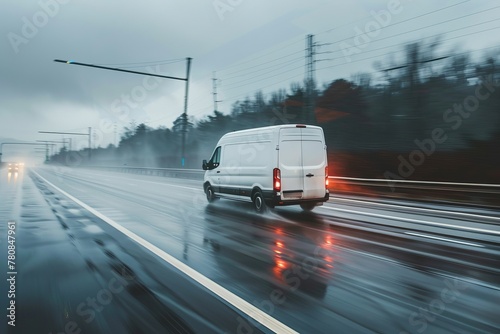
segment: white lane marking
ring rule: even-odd
[[[434,222],[426,221],[415,219],[378,214],[373,213],[361,212],[352,210],[336,208],[325,206],[321,207],[330,210],[344,212],[359,215],[369,216],[374,217],[408,222],[421,224],[432,225],[442,227],[452,228],[462,230],[477,232],[491,234],[500,236],[500,231],[489,230],[464,226],[448,224]]]
[[[439,237],[434,236],[430,235],[423,234],[411,232],[404,232],[405,234],[410,235],[416,236],[433,239],[444,241],[461,244],[477,247],[484,247],[483,245],[472,243],[451,239]]]
[[[450,214],[457,215],[467,216],[477,218],[483,218],[496,220],[500,220],[500,217],[489,216],[476,214],[458,212],[445,210],[432,209],[416,207],[411,206],[411,207],[400,205],[384,203],[380,203],[371,201],[367,201],[337,197],[332,197],[331,195],[330,199],[334,198],[336,202],[336,200],[349,201],[354,202],[358,202],[368,204],[374,204],[380,206],[385,206],[416,210],[433,212]]]
[[[239,297],[203,275],[167,253],[124,227],[101,213],[53,184],[44,178],[34,170],[31,171],[49,185],[87,210],[147,249],[174,267],[218,296],[270,330],[277,333],[299,333],[269,315],[243,299]]]

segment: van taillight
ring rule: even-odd
[[[326,166],[325,169],[325,185],[328,189],[329,184],[328,173],[328,166]]]
[[[273,190],[277,192],[281,191],[281,176],[280,169],[278,168],[274,168],[273,171]]]

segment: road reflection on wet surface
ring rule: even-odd
[[[37,171],[50,181],[231,292],[247,301],[298,332],[342,332],[358,333],[381,332],[442,333],[478,332],[493,333],[500,328],[496,310],[500,299],[499,246],[493,234],[483,240],[480,233],[449,236],[441,240],[423,238],[405,232],[432,233],[443,232],[398,222],[369,222],[362,214],[366,212],[387,214],[368,202],[359,205],[331,202],[327,206],[360,212],[355,218],[348,218],[321,207],[309,213],[294,207],[278,208],[263,215],[254,214],[250,203],[220,200],[211,205],[193,200],[203,196],[199,182],[83,170],[60,171],[45,169]],[[146,328],[153,330],[170,326],[165,315],[178,320],[179,327],[198,332],[207,326],[207,332],[256,332],[267,329],[255,321],[255,316],[235,312],[185,276],[173,272],[169,265],[159,260],[125,236],[47,185],[39,178],[21,171],[17,176],[3,171],[2,176],[0,219],[18,219],[20,246],[29,257],[24,257],[22,276],[18,284],[25,284],[22,300],[30,305],[19,318],[31,317],[29,328],[63,329],[68,319],[76,319],[83,329],[93,332],[106,332],[108,328],[131,333]],[[75,312],[78,305],[88,297],[94,297],[110,280],[118,267],[124,268],[137,279],[126,292],[113,295],[113,301],[89,325]],[[454,238],[465,243],[449,243],[446,238]],[[35,313],[41,304],[46,306],[40,314]],[[434,216],[427,214],[422,220],[433,220]],[[0,232],[5,235],[5,225],[0,223]]]

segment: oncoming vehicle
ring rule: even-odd
[[[288,205],[299,205],[305,210],[311,210],[329,199],[328,182],[328,168],[325,139],[322,128],[316,126],[297,124],[264,127],[227,133],[220,139],[209,161],[203,160],[202,168],[206,171],[203,185],[207,200],[211,202],[220,197],[238,200],[252,200],[256,212],[263,212],[269,207]]]
[[[8,166],[8,171],[11,172],[18,172],[19,170],[19,164],[17,163],[9,163]]]

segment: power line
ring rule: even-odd
[[[353,63],[381,57],[386,56],[391,53],[386,53],[378,55],[364,58],[351,61],[348,63]],[[454,39],[466,36],[484,32],[496,29],[500,29],[500,25],[499,27],[496,27],[487,29],[477,32],[466,34],[459,36],[447,39],[448,40]],[[325,67],[323,67],[318,70],[322,70],[326,69],[340,66],[344,66],[346,64],[338,64],[334,65],[330,65]],[[433,36],[430,37],[434,37],[439,35],[440,34]],[[340,57],[336,59],[340,59],[344,57]]]
[[[424,13],[408,19],[404,20],[391,24],[390,24],[386,27],[385,28],[394,26],[403,23],[432,14],[436,13],[440,11],[448,9],[465,3],[470,1],[471,0],[466,0],[449,6],[448,6],[435,10]],[[354,22],[352,23],[364,21],[368,18],[372,18],[371,14],[363,19]],[[335,43],[351,39],[352,37],[344,39],[334,42]],[[338,28],[338,27],[334,28],[333,28],[326,31],[324,32],[329,32],[334,30]],[[344,24],[343,26],[347,25],[348,24]]]
[[[278,51],[282,51],[282,49],[296,44],[301,41],[295,41],[290,43],[283,47],[278,50],[274,50],[265,54],[237,64],[231,65],[223,69],[219,69],[218,71],[221,72],[234,67],[240,66],[243,64],[251,62],[264,57],[270,54],[274,53]],[[463,4],[471,0],[466,0],[459,3],[448,6],[432,11],[422,14],[412,18],[395,23],[388,26],[393,26],[402,23],[415,19],[431,14],[444,10],[448,9],[455,6]],[[281,59],[285,58],[298,53],[303,52],[303,50],[299,50],[291,54],[258,64],[253,67],[261,66],[272,62]],[[249,71],[253,69],[252,67],[244,69],[238,70],[227,73],[227,74],[231,74],[238,73],[244,71]],[[351,39],[350,37],[345,39],[334,42],[335,43],[342,41]],[[328,32],[336,28],[333,28],[324,32]],[[345,25],[341,25],[336,27],[337,28]],[[367,16],[368,19],[372,16]],[[353,23],[357,21],[351,22]]]
[[[233,86],[225,90],[231,90],[242,87],[247,86],[254,83],[259,82],[263,80],[267,80],[267,79],[275,77],[279,75],[285,74],[292,71],[303,68],[303,65],[301,65],[288,70],[278,73],[274,75],[265,77],[265,78],[260,80],[251,82],[246,84],[241,85]],[[244,80],[242,82],[246,81],[248,80]]]
[[[500,48],[500,46],[499,45],[495,46],[487,47],[470,51],[460,52],[462,53],[451,54],[453,55],[446,57],[448,58],[455,57],[468,54],[470,53],[482,51],[491,49]],[[378,74],[385,71],[381,70],[375,70],[377,71],[366,72],[362,72],[364,73],[372,75],[373,74]],[[326,68],[322,68],[318,70],[321,70]],[[500,28],[499,26],[498,28]],[[335,66],[337,66],[336,64]]]
[[[444,42],[463,37],[479,33],[485,32],[496,29],[498,28],[489,28],[487,29],[476,32],[464,34],[457,36],[447,38],[440,40],[440,42]],[[394,44],[392,45],[391,45],[374,49],[371,50],[363,51],[363,54],[369,53],[382,50],[397,47],[402,45],[400,44]],[[330,61],[346,58],[343,56],[339,56],[341,57],[337,57],[328,59]],[[425,38],[431,38],[440,36],[442,34],[435,34]],[[343,50],[336,50],[338,51],[333,51],[332,53],[340,52]],[[389,53],[384,53],[379,56],[391,54]],[[401,50],[397,52],[402,52],[402,50]]]
[[[252,71],[252,73],[259,72],[269,69],[275,66],[269,66],[259,69],[255,69],[255,67],[259,67],[268,64],[272,63],[280,59],[286,58],[292,55],[303,51],[301,50],[287,55],[282,57],[261,63],[247,69],[242,69],[230,72],[227,74],[232,74],[244,72]],[[406,22],[448,9],[462,4],[467,2],[470,0],[466,0],[459,3],[448,6],[429,12],[425,13],[403,21],[401,21],[391,25],[392,26]],[[253,82],[247,82],[250,80],[263,77],[269,73],[264,74],[254,75],[254,76],[239,81],[233,82],[233,86],[235,83],[236,85],[229,88],[226,90],[232,90],[255,83]],[[230,68],[254,61],[257,59],[264,57],[277,51],[273,51],[252,59],[242,62],[226,68],[226,69]],[[293,68],[293,69],[270,76],[266,76],[259,81],[268,79],[297,69],[298,68]],[[241,75],[238,75],[227,78],[227,80],[242,77]],[[286,48],[287,47],[298,43],[298,41],[287,44]],[[285,66],[280,66],[279,68],[275,68],[272,72],[284,67]],[[464,17],[476,14],[481,12],[477,12],[477,13],[466,15]],[[289,63],[292,63],[297,60],[292,59]],[[242,85],[237,85],[241,83],[246,83]],[[418,28],[413,31],[419,30]],[[448,20],[447,22],[452,20]],[[225,69],[221,70],[224,71]]]
[[[492,9],[499,8],[500,6],[497,6],[492,8],[474,13],[451,19],[426,26],[403,32],[393,35],[377,39],[377,40],[372,41],[372,43],[378,42],[384,40],[395,37],[403,35],[409,33],[425,29],[435,26],[453,21],[460,19],[480,13],[491,10]],[[499,18],[498,18],[482,22],[465,27],[460,28],[449,31],[447,32],[451,32],[460,30],[468,28],[475,26],[484,24],[499,20]],[[334,43],[336,43],[352,39],[352,37],[333,42]],[[336,50],[338,51],[333,51],[336,52],[340,52],[343,50]]]
[[[240,66],[243,64],[245,64],[256,60],[267,56],[268,55],[276,52],[281,51],[285,48],[289,47],[289,46],[297,44],[300,42],[302,42],[302,37],[301,39],[290,43],[283,46],[278,49],[268,52],[264,54],[245,61],[243,61],[233,65],[230,65],[222,69],[219,69],[217,70],[218,72],[223,71],[227,69],[235,67]]]
[[[452,37],[441,40],[441,42],[448,41],[459,38],[467,36],[481,33],[497,29],[499,29],[500,27],[494,27],[471,33],[464,34],[457,36]],[[350,61],[350,63],[369,59],[376,58],[389,55],[393,53],[394,52],[389,52],[391,53],[385,53],[374,56],[368,58],[364,58],[359,60]],[[396,45],[391,45],[389,46],[363,52],[364,54],[384,49],[391,48],[399,46],[399,44],[394,44]],[[329,59],[330,60],[335,60],[344,59],[343,55],[342,57],[338,57]],[[430,38],[440,36],[440,34],[436,34],[426,38]],[[404,52],[404,50],[397,50],[399,51],[394,51],[397,52]],[[339,66],[341,65],[331,65],[332,67]],[[322,69],[330,67],[329,65],[328,67],[325,67]]]
[[[303,61],[303,57],[299,57],[301,58],[296,58],[286,62],[277,67],[278,66],[272,66],[262,69],[256,71],[256,72],[260,72],[264,70],[270,70],[265,73],[260,74],[252,76],[242,80],[234,82],[231,83],[234,84],[238,84],[245,81],[263,76],[275,71],[286,67],[290,65],[299,61]],[[230,80],[236,78],[241,78],[245,76],[241,75],[240,76],[236,76],[229,78],[224,78],[224,81]]]
[[[429,12],[425,13],[403,21],[401,21],[391,25],[392,26],[413,20],[427,15],[439,12],[464,3],[468,2],[468,0],[459,3],[448,6]],[[229,74],[244,72],[248,71],[253,70],[252,74],[253,73],[262,71],[273,67],[274,66],[268,67],[263,68],[255,70],[255,68],[243,69],[231,72]],[[257,66],[262,66],[273,62],[279,59],[282,59],[290,56],[293,54],[289,54],[289,55],[281,57],[256,65]],[[257,75],[252,77],[232,83],[234,84],[243,83],[256,78],[262,77],[262,75]],[[416,29],[404,33],[407,33],[415,31],[433,26],[437,24],[436,24],[422,28]],[[461,18],[480,13],[485,11],[485,10],[475,13],[462,16]],[[242,85],[238,85],[228,89],[230,90],[242,87]],[[454,19],[445,21],[446,22],[437,23],[440,24],[459,19],[458,17]],[[239,65],[250,62],[256,60],[254,59],[248,61],[240,63]],[[241,77],[242,76],[234,76],[229,78],[229,79]],[[296,44],[298,42],[294,42],[289,44],[290,45]],[[487,10],[495,9],[497,7],[494,7]],[[340,51],[334,51],[330,53],[339,52]],[[294,53],[302,52],[300,50]],[[270,77],[265,77],[264,79],[268,79]],[[342,40],[347,40],[346,38]],[[397,36],[402,34],[398,34]],[[259,58],[264,56],[264,55]]]
[[[404,20],[393,24],[388,26],[391,26],[402,23],[421,17],[431,14],[456,6],[469,2],[471,0],[467,0],[448,6],[419,15],[415,17]],[[368,15],[361,19],[349,22],[335,27],[327,30],[320,33],[318,34],[328,33],[337,29],[341,27],[364,21],[373,18],[372,15]]]
[[[296,54],[304,52],[302,51],[304,50],[300,50],[289,54],[288,55],[273,59],[273,60],[268,61],[255,65],[254,66],[227,73],[226,74],[226,75],[230,75],[236,73],[247,71],[255,71],[255,67],[258,67],[286,58]],[[302,57],[299,58],[302,59]]]
[[[274,69],[262,74],[255,75],[251,77],[238,81],[232,83],[233,86],[228,88],[227,90],[231,90],[254,83],[256,81],[251,81],[250,83],[245,83],[252,80],[258,78],[262,78],[258,81],[266,80],[270,78],[274,77],[278,75],[284,74],[302,67],[302,65],[274,75],[269,76],[269,73],[274,72],[291,64],[298,61],[302,61],[303,59],[302,57],[296,58],[288,61],[284,63],[279,67],[273,66],[268,67],[257,70],[258,72],[272,68]],[[312,68],[315,61],[314,56],[317,52],[315,51],[316,47],[325,44],[319,44],[315,42],[312,42],[312,35],[308,35],[308,39],[311,39],[312,44],[308,45],[307,52],[307,56],[310,64],[308,68]],[[238,85],[242,83],[246,84]],[[299,51],[302,52],[303,50]],[[266,76],[263,78],[261,77]]]
[[[414,17],[409,19],[398,22],[389,26],[394,26],[400,24],[435,13],[469,2],[469,0],[467,0],[458,3],[425,13]],[[222,71],[247,63],[255,61],[257,59],[262,58],[270,54],[277,52],[279,50],[274,50],[258,57],[229,66],[221,70]],[[254,73],[256,70],[253,68],[248,68],[250,69],[245,69],[229,72],[229,74],[240,73],[240,72],[249,71],[253,70]],[[237,82],[238,83],[242,83],[260,76],[256,76]],[[272,62],[278,60],[277,59],[262,63],[255,66],[261,66]],[[292,45],[296,44],[300,41],[296,41],[286,45],[285,47],[288,47]],[[291,54],[286,56],[278,58],[279,59],[285,58],[291,56]],[[228,79],[236,78],[242,76],[235,76]],[[236,87],[231,88],[229,89],[237,88],[241,87],[241,85]],[[265,70],[263,68],[256,71]],[[299,51],[295,53],[302,52],[303,51]],[[470,16],[466,15],[462,17]],[[419,29],[413,30],[415,31]],[[328,30],[328,32],[332,30]]]
[[[416,31],[437,25],[474,15],[500,7],[500,6],[496,6],[491,8],[474,13],[465,15],[457,18],[452,19],[442,22],[425,27],[418,28],[413,30],[398,34],[394,35],[374,41],[375,42],[383,40],[404,34]],[[429,12],[425,13],[403,21],[401,21],[389,26],[392,26],[425,16],[434,13],[468,2],[470,0],[468,0],[452,5],[448,6]],[[256,70],[253,68],[244,69],[235,71],[228,73],[231,74],[253,70],[253,73],[267,69],[271,68],[273,66],[260,69]],[[266,64],[271,63],[277,60],[285,58],[297,53],[302,52],[301,50],[293,53],[286,56],[281,57],[256,65],[257,66],[261,66]],[[235,82],[236,84],[252,79],[250,78],[241,81]],[[227,80],[241,76],[234,76],[224,79]],[[342,52],[342,50],[337,50],[335,51],[331,51],[330,53]],[[338,57],[340,58],[328,59],[324,60],[331,60],[340,59],[344,57]],[[338,42],[351,39],[347,38],[337,41]],[[487,23],[495,20],[479,23],[482,24]],[[251,78],[258,78],[260,76],[255,76]],[[461,28],[457,30],[464,29],[465,28]],[[296,44],[296,42],[290,44]],[[382,47],[378,49],[383,49]],[[366,52],[371,52],[370,50]]]

